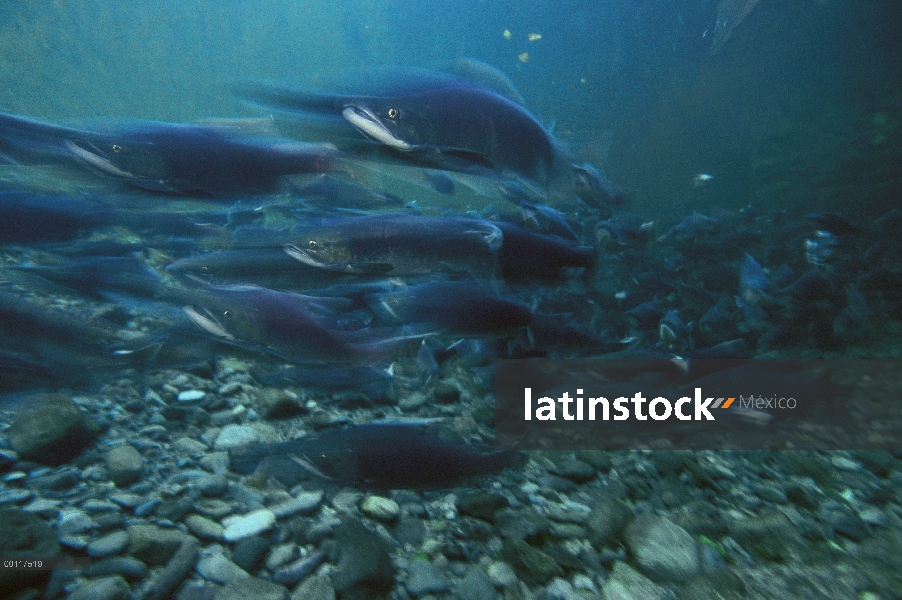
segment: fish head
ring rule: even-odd
[[[183,310],[190,320],[207,333],[214,337],[229,342],[248,342],[259,343],[266,340],[266,329],[263,316],[251,306],[236,299],[225,296],[216,298],[215,291],[198,296],[197,302],[184,306]]]
[[[396,98],[354,98],[343,103],[342,116],[352,125],[366,136],[389,147],[402,152],[408,152],[415,149],[424,138],[423,132],[428,130],[428,124],[424,120],[421,112],[407,106],[404,101]]]
[[[347,265],[353,263],[353,253],[350,245],[339,236],[333,236],[326,233],[313,232],[284,247],[285,252],[293,258],[305,264],[316,268],[327,269],[333,269],[340,265]]]
[[[627,194],[624,190],[612,182],[596,168],[589,163],[579,164],[572,164],[574,192],[588,206],[601,210],[603,218],[610,218],[614,208],[618,208],[625,204]]]
[[[114,136],[106,136],[88,140],[82,139],[70,139],[65,142],[67,148],[74,158],[89,168],[107,176],[128,180],[165,180],[170,174],[170,169],[153,143],[145,141],[131,141]]]

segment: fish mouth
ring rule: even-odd
[[[291,257],[309,266],[321,269],[329,268],[329,264],[318,259],[305,250],[295,245],[287,244],[283,248],[286,253]]]
[[[93,146],[89,149],[84,147],[74,141],[66,139],[65,142],[67,149],[78,159],[107,175],[119,178],[128,179],[136,179],[135,175],[129,172],[121,170],[116,166]]]
[[[203,330],[217,337],[232,341],[235,341],[235,337],[227,331],[223,325],[205,309],[201,309],[203,313],[190,306],[183,306],[182,309],[190,319]]]
[[[342,111],[342,116],[355,127],[367,136],[383,144],[401,151],[409,151],[413,149],[412,145],[394,136],[382,123],[376,114],[366,107],[355,105],[348,105]]]

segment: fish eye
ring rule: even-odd
[[[393,108],[389,108],[387,112],[387,116],[392,119],[394,119],[398,117],[399,113],[397,109]]]
[[[120,145],[116,144],[115,143],[112,147],[113,151],[117,153],[121,152],[122,151],[122,147]]]
[[[232,315],[232,311],[228,310],[226,310],[223,312],[223,316],[226,317],[231,317]]]
[[[310,240],[308,243],[308,245],[310,249],[316,249],[317,247],[317,242],[314,240]]]

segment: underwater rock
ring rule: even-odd
[[[388,545],[376,534],[371,532],[356,520],[345,517],[335,531],[335,536],[340,550],[340,554],[332,580],[336,591],[342,600],[363,600],[385,596],[394,586],[395,570],[388,552]]]
[[[65,395],[57,393],[36,393],[28,398],[23,408],[12,422],[7,432],[10,445],[25,459],[45,464],[56,465],[62,464],[76,457],[93,442],[95,435],[80,408]]]
[[[658,580],[682,582],[687,580],[699,571],[699,558],[696,543],[686,531],[666,518],[652,515],[642,515],[635,518],[626,529],[624,537],[627,546],[642,571],[648,576]]]
[[[104,460],[111,480],[115,483],[117,487],[123,487],[140,480],[143,468],[143,460],[140,453],[132,446],[127,444],[116,447],[105,453]]]
[[[51,558],[60,555],[60,548],[55,531],[38,516],[16,509],[2,509],[0,513],[0,545],[5,559],[44,557]],[[11,570],[5,569],[0,572],[0,589],[7,593],[11,593],[30,587],[40,587],[50,576],[50,571]]]

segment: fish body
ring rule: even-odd
[[[0,243],[16,243],[20,244],[67,241],[77,238],[80,233],[99,227],[109,225],[117,220],[113,207],[56,194],[44,195],[21,191],[1,191],[0,196]]]
[[[596,234],[598,241],[613,249],[634,248],[643,246],[649,240],[650,232],[653,222],[647,221],[639,215],[621,214],[598,223],[596,227]]]
[[[564,215],[555,209],[546,205],[529,203],[524,201],[520,205],[524,223],[533,224],[539,232],[554,235],[574,242],[578,241],[578,236]]]
[[[289,256],[279,245],[275,247],[243,248],[198,254],[174,261],[165,268],[167,272],[178,277],[207,284],[222,285],[233,283],[243,283],[283,289],[298,289],[314,287],[334,281],[337,275],[303,263]]]
[[[438,271],[493,271],[497,252],[502,243],[502,231],[494,224],[480,219],[424,217],[399,213],[390,213],[327,220],[299,235],[296,242],[286,245],[286,252],[295,259],[313,267],[341,273],[364,275],[387,274],[391,276],[427,274]]]
[[[367,298],[372,311],[391,324],[406,324],[415,323],[432,325],[449,334],[465,336],[489,336],[506,334],[527,326],[532,322],[533,313],[522,303],[507,299],[492,293],[482,285],[471,281],[436,281],[419,284],[400,291],[372,295]]]
[[[544,235],[533,232],[516,225],[499,221],[495,224],[503,233],[503,241],[499,254],[499,264],[505,278],[518,280],[523,279],[556,279],[561,277],[563,268],[593,268],[596,261],[595,250],[591,247],[578,245],[566,239],[551,235]]]
[[[315,179],[296,186],[294,191],[301,195],[305,203],[320,209],[344,209],[369,210],[387,208],[400,208],[405,204],[401,198],[390,193],[370,189],[358,184],[326,175],[320,175]]]
[[[92,257],[76,257],[57,264],[33,265],[19,267],[69,287],[93,298],[103,298],[105,292],[118,292],[145,298],[153,298],[161,289],[162,283],[158,275],[140,260],[132,256],[96,256]]]
[[[319,298],[253,286],[211,286],[198,293],[194,302],[183,309],[189,318],[210,335],[231,342],[259,348],[261,352],[270,354],[295,364],[370,364],[390,360],[406,347],[419,342],[421,337],[389,337],[378,331],[365,329],[352,332],[338,330],[336,315],[349,308],[352,302],[341,298]]]
[[[232,470],[244,474],[253,472],[266,456],[294,457],[300,460],[309,474],[347,484],[362,484],[391,489],[445,487],[456,484],[461,478],[497,472],[512,464],[517,455],[513,451],[482,452],[466,444],[444,440],[423,430],[418,426],[403,424],[366,424],[352,426],[291,442],[243,446],[230,452]]]
[[[334,151],[319,147],[296,143],[278,142],[244,137],[227,128],[213,125],[171,123],[147,121],[125,126],[107,126],[95,131],[62,127],[8,114],[0,114],[0,147],[10,146],[29,154],[42,155],[80,165],[96,173],[122,181],[132,186],[160,193],[205,196],[228,196],[275,191],[277,182],[283,175],[333,170]]]
[[[560,151],[551,135],[527,109],[496,90],[468,78],[417,69],[395,69],[379,71],[338,85],[344,92],[314,92],[260,85],[248,95],[264,104],[324,118],[333,126],[337,118],[396,157],[415,163],[451,171],[469,171],[480,168],[500,172],[510,172],[545,184],[555,177],[560,161]]]
[[[627,193],[611,181],[595,167],[589,163],[572,166],[573,172],[574,192],[588,206],[598,209],[602,219],[611,219],[614,209],[621,207],[626,201]]]

